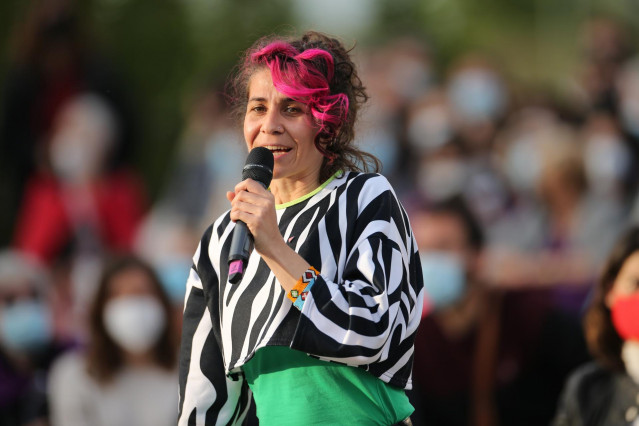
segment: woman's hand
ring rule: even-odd
[[[235,186],[235,192],[227,192],[227,197],[232,206],[230,216],[233,221],[241,220],[246,224],[254,239],[254,247],[278,279],[282,287],[286,292],[290,291],[302,275],[310,266],[302,257],[286,245],[278,228],[275,206],[274,196],[257,182],[250,179],[246,179]]]
[[[233,221],[241,220],[246,224],[254,239],[255,250],[262,255],[268,254],[270,248],[276,245],[283,245],[283,239],[278,227],[275,208],[275,204],[273,195],[257,182],[251,179],[247,179],[235,185],[235,192],[227,192],[227,198],[231,203],[231,209],[230,216]]]

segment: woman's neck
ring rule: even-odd
[[[270,189],[271,193],[274,195],[276,205],[287,203],[297,199],[315,190],[320,184],[318,176],[310,176],[305,179],[275,179],[271,182]]]
[[[639,341],[627,340],[623,345],[621,355],[625,365],[628,375],[639,385]]]

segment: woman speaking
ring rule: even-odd
[[[417,248],[406,214],[385,177],[377,174],[378,160],[354,146],[354,125],[359,107],[368,98],[346,49],[336,40],[312,31],[296,40],[262,39],[249,49],[233,83],[237,108],[243,117],[244,136],[249,151],[264,146],[274,154],[273,178],[268,190],[253,179],[245,179],[226,195],[232,208],[213,223],[204,234],[195,255],[187,286],[180,360],[179,425],[239,424],[246,417],[252,393],[261,425],[357,424],[376,425],[410,424],[412,408],[403,390],[411,387],[413,343],[422,308],[422,280]],[[243,221],[255,240],[240,283],[229,283],[229,249],[237,221]]]

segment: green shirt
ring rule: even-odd
[[[269,346],[261,349],[242,367],[247,381],[253,393],[260,425],[338,425],[342,424],[355,425],[391,425],[408,417],[414,410],[403,390],[392,386],[384,382],[360,368],[318,360],[303,353],[283,346]]]

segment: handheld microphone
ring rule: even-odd
[[[230,283],[235,284],[239,283],[243,276],[250,254],[253,249],[253,238],[246,225],[243,221],[237,220],[233,233],[228,260],[229,266],[228,279]],[[269,187],[273,174],[274,158],[272,153],[269,149],[262,147],[257,147],[252,149],[247,158],[242,173],[242,181],[250,178],[260,183],[265,188]]]

